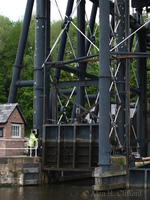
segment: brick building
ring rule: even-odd
[[[26,121],[22,114],[20,109],[17,103],[12,103],[14,104],[1,104],[0,107],[0,156],[8,156],[19,155],[23,155],[24,151],[23,149],[18,149],[24,147],[24,133]],[[14,150],[13,148],[18,148]]]

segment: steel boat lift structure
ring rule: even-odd
[[[91,12],[87,14],[86,6],[87,0],[71,0],[65,1],[67,5],[61,31],[56,41],[52,47],[51,44],[50,28],[51,20],[51,1],[47,0],[36,0],[36,32],[35,53],[34,80],[28,81],[24,81],[20,80],[21,67],[33,8],[34,0],[28,0],[14,68],[8,102],[11,103],[15,102],[18,87],[34,86],[34,127],[38,132],[38,136],[42,150],[42,169],[46,171],[54,172],[69,172],[67,171],[89,172],[94,171],[96,183],[100,185],[96,173],[103,173],[111,171],[111,166],[110,159],[111,151],[110,138],[115,137],[116,145],[126,155],[127,159],[127,168],[130,167],[132,149],[142,156],[148,156],[147,123],[147,59],[150,55],[149,52],[149,21],[143,21],[143,13],[149,13],[150,0],[110,0],[91,0]],[[74,51],[69,34],[69,30],[72,25],[77,30],[77,45]],[[134,139],[130,140],[131,127],[133,129],[132,118],[136,112],[136,127],[134,127]],[[66,59],[67,46],[67,42],[70,43],[70,48],[74,57],[73,59]],[[135,88],[130,87],[130,78],[131,70],[135,77]],[[52,60],[52,54],[57,44],[59,44],[59,46],[56,60]],[[131,109],[130,97],[131,91],[136,97],[136,103],[133,104]],[[97,73],[93,74],[89,70],[94,62],[97,67]],[[62,71],[66,76],[66,81],[61,80]],[[89,88],[96,88],[92,94],[87,92]],[[74,23],[73,17],[76,11],[77,24]],[[86,15],[90,13],[90,18],[87,23]],[[98,30],[98,42],[94,39]],[[133,67],[133,60],[136,64]],[[63,104],[60,102],[63,98]],[[67,110],[69,104],[69,113]],[[86,24],[88,24],[88,31]]]

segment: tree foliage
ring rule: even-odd
[[[0,16],[0,62],[0,88],[1,92],[0,99],[0,104],[7,103],[13,71],[19,41],[22,25],[22,21],[12,22],[7,18]],[[20,80],[33,80],[33,73],[34,59],[35,27],[35,17],[33,17],[31,21],[30,29],[26,46],[26,48],[23,60],[22,71],[21,75]],[[16,102],[18,102],[21,109],[27,121],[29,129],[32,127],[33,105],[33,88],[19,88],[18,91],[17,95]]]

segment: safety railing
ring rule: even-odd
[[[39,141],[35,141],[35,147],[30,147],[32,146],[28,147],[17,147],[19,148],[15,147],[16,148],[8,147],[3,147],[1,148],[0,146],[0,150],[25,150],[30,151],[30,155],[28,156],[32,157],[32,153],[35,149],[35,155],[33,156],[37,157],[38,142]],[[11,139],[0,139],[0,141],[8,141],[13,142],[13,140]]]
[[[37,153],[38,145],[38,141],[35,141],[35,147],[34,148],[30,146],[31,147],[27,149],[30,149],[30,157],[32,157],[32,150],[35,150],[35,157],[37,157]]]

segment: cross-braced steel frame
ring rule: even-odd
[[[149,21],[144,21],[143,15],[149,11],[150,1],[122,0],[90,0],[90,6],[91,12],[87,11],[86,6],[87,0],[69,0],[64,2],[67,4],[65,15],[62,21],[61,30],[55,42],[51,41],[50,32],[50,16],[53,3],[61,10],[57,1],[41,0],[36,0],[36,27],[35,60],[34,72],[35,76],[34,81],[21,81],[20,78],[21,67],[31,16],[34,0],[28,0],[19,44],[9,96],[8,102],[15,102],[18,86],[34,86],[34,126],[38,131],[39,140],[43,142],[43,163],[45,166],[49,158],[51,163],[55,163],[54,168],[58,170],[60,168],[67,168],[67,161],[70,168],[74,169],[78,167],[78,159],[76,155],[76,144],[78,140],[91,142],[97,140],[97,154],[96,161],[93,161],[98,166],[108,167],[110,163],[110,156],[111,152],[110,137],[114,140],[113,145],[127,155],[128,166],[132,149],[142,155],[147,155],[147,150],[146,145],[148,144],[147,135],[147,59],[149,56],[148,48],[149,40]],[[64,142],[74,142],[71,152],[75,155],[72,158],[72,165],[69,165],[69,151],[65,150]],[[70,32],[71,28],[76,30],[76,47]],[[92,167],[92,156],[93,152],[88,158],[88,167]],[[55,145],[50,151],[54,152],[47,158],[49,145]],[[58,47],[57,58],[53,60],[53,53]],[[129,101],[131,94],[134,98],[134,102]],[[130,141],[130,134],[132,132],[134,137]],[[132,80],[133,87],[130,80],[131,74],[134,80]],[[136,124],[132,123],[134,118],[136,118]],[[76,23],[73,19],[76,13]],[[55,153],[55,160],[51,159]],[[62,140],[64,145],[59,145]],[[90,145],[86,148],[93,149]],[[98,136],[92,136],[95,132]],[[64,165],[60,162],[64,159]],[[86,161],[82,167],[86,167]],[[50,142],[55,140],[55,144]],[[46,144],[47,139],[50,143]],[[63,149],[63,153],[59,152]],[[92,150],[87,151],[92,152]]]

